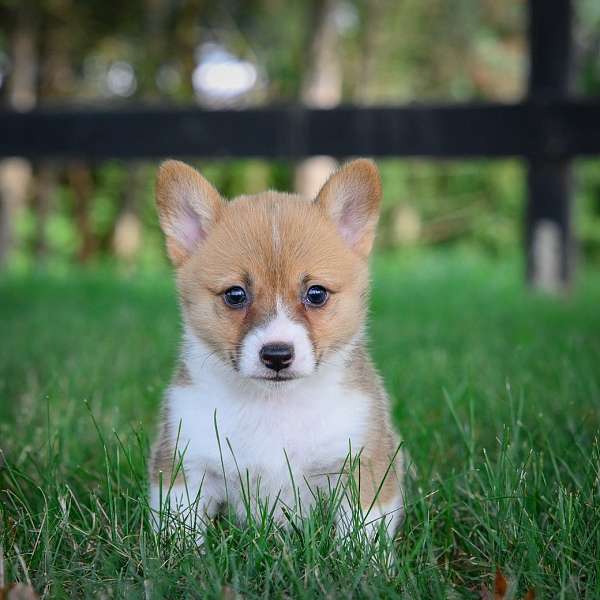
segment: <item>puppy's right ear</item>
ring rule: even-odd
[[[156,200],[160,224],[166,238],[167,252],[174,266],[179,267],[185,262],[197,247],[206,237],[210,229],[219,217],[223,204],[222,198],[213,186],[193,168],[179,161],[169,160],[160,165],[157,177],[156,190]]]

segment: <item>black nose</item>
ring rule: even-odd
[[[287,367],[292,363],[294,356],[293,346],[283,343],[271,343],[263,346],[260,351],[260,358],[262,362],[267,368],[275,370],[277,372]]]

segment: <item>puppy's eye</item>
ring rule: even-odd
[[[223,295],[224,300],[227,305],[233,308],[241,308],[245,306],[247,302],[248,297],[246,292],[243,287],[237,286],[233,286],[225,291]]]
[[[305,303],[310,306],[317,307],[323,306],[326,302],[329,295],[327,291],[323,286],[318,285],[314,285],[309,287],[305,295]]]

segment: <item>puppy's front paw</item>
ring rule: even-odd
[[[200,550],[204,545],[206,527],[208,522],[216,513],[217,502],[206,496],[201,496],[199,490],[194,496],[190,495],[189,490],[183,486],[173,486],[166,494],[162,494],[158,486],[153,486],[150,499],[151,511],[151,522],[154,529],[159,535],[163,533],[187,542],[193,540]]]

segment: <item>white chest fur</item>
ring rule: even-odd
[[[173,443],[183,455],[183,468],[189,495],[194,495],[202,482],[203,505],[227,502],[240,514],[244,513],[242,486],[248,483],[251,497],[271,501],[277,497],[290,507],[299,497],[304,510],[313,498],[310,487],[325,484],[325,475],[340,468],[351,449],[354,454],[363,445],[368,422],[369,400],[361,393],[343,385],[343,355],[339,357],[340,362],[329,366],[310,377],[269,389],[257,383],[239,383],[223,366],[207,359],[200,366],[194,353],[188,353],[188,367],[194,375],[192,385],[171,387],[167,395],[169,427]]]

